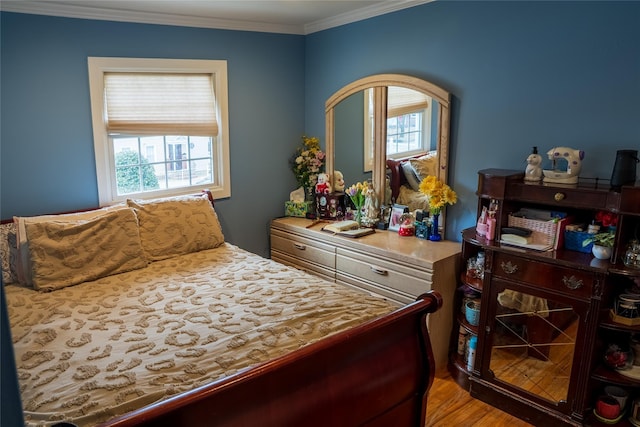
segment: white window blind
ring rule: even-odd
[[[387,117],[396,117],[428,108],[428,102],[430,97],[415,90],[402,87],[390,86],[388,88],[388,96],[387,107],[388,105]]]
[[[215,99],[212,74],[180,74],[148,73],[106,72],[104,76],[105,100],[105,119],[108,133],[117,133],[171,135],[214,136],[218,134]]]

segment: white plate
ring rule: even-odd
[[[634,366],[630,369],[622,370],[616,370],[619,374],[629,378],[636,379],[640,379],[640,366]]]

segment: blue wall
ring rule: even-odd
[[[80,209],[97,205],[86,61],[87,56],[114,56],[228,59],[232,197],[217,203],[227,240],[249,250],[268,256],[267,226],[271,218],[282,214],[282,203],[296,184],[287,162],[303,134],[318,136],[324,141],[324,101],[340,87],[362,76],[387,72],[413,74],[439,84],[453,93],[450,181],[461,201],[449,210],[447,238],[458,239],[459,231],[475,222],[476,170],[489,167],[524,169],[524,160],[535,144],[543,152],[552,147],[562,145],[586,150],[582,175],[609,178],[616,150],[640,147],[640,2],[477,2],[439,1],[305,36],[283,35],[72,19],[8,13],[1,13],[1,50],[0,217]]]
[[[306,132],[324,135],[323,102],[343,85],[362,77],[379,73],[405,73],[425,78],[449,90],[453,96],[451,143],[450,182],[459,195],[461,201],[447,211],[447,238],[459,240],[459,231],[475,223],[477,171],[482,168],[497,167],[525,170],[524,160],[535,145],[543,153],[555,146],[567,146],[586,150],[582,176],[610,178],[617,149],[640,149],[640,2],[484,2],[438,1],[307,36],[306,53]]]
[[[227,241],[267,257],[269,251],[267,235],[269,219],[283,214],[283,203],[295,187],[295,179],[286,162],[301,141],[304,130],[304,36],[162,26],[60,18],[10,13],[1,13],[1,74],[0,217],[68,211],[98,206],[87,68],[87,56],[157,57],[162,58],[222,59],[228,60],[230,125],[230,149],[232,198],[216,202]]]

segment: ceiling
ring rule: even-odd
[[[80,18],[211,28],[297,34],[307,34],[430,2],[435,0],[239,0],[232,1],[214,0],[42,0],[38,1],[26,0],[1,0],[0,7],[2,11]]]

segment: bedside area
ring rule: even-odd
[[[271,259],[303,270],[331,281],[372,293],[403,304],[414,301],[420,294],[432,290],[438,291],[443,297],[443,307],[428,318],[427,323],[432,343],[437,371],[445,370],[447,366],[449,343],[453,321],[453,302],[455,294],[461,247],[459,242],[446,241],[434,242],[413,237],[403,237],[392,231],[377,230],[372,234],[356,238],[338,236],[321,230],[326,222],[315,223],[309,219],[294,217],[285,217],[272,220],[270,229]]]

